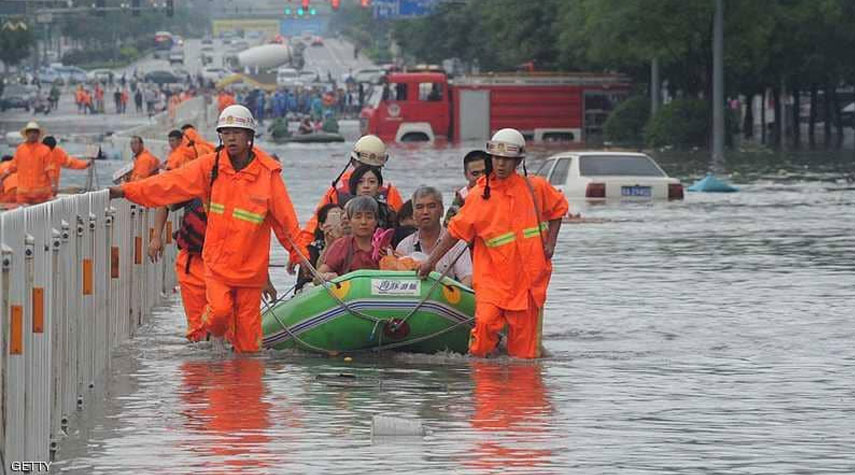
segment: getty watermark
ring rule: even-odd
[[[10,468],[12,472],[36,473],[41,472],[49,472],[53,462],[33,461],[11,461]]]

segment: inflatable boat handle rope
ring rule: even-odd
[[[374,323],[373,336],[379,323],[388,321],[368,315],[353,309],[333,292],[330,287],[331,282],[324,278],[303,254],[288,234],[287,238],[291,247],[295,250],[314,278],[320,281],[326,292],[343,308],[353,315],[365,319]],[[441,274],[424,297],[419,302],[403,319],[393,323],[392,331],[397,330],[399,326],[408,320],[426,301],[464,253],[468,247],[464,247]],[[474,316],[435,333],[411,340],[383,345],[381,336],[377,347],[371,348],[370,351],[376,351],[414,344],[443,334],[461,325],[474,321]],[[337,352],[317,347],[306,342],[293,333],[278,317],[272,310],[271,313],[280,325],[294,340],[308,348],[322,353],[333,354]],[[355,353],[360,351],[351,351],[348,353]],[[339,286],[336,282],[334,285]],[[450,288],[450,285],[445,285]]]

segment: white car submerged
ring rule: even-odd
[[[658,199],[683,199],[684,195],[683,187],[679,180],[668,176],[662,168],[650,156],[640,153],[606,152],[565,152],[551,156],[541,165],[536,174],[545,178],[554,186],[563,192],[568,199],[601,200],[626,200],[639,201]]]

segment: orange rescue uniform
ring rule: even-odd
[[[32,204],[44,202],[50,200],[53,195],[49,172],[51,152],[50,148],[39,142],[33,143],[25,142],[18,146],[13,159],[9,163],[7,170],[18,173],[18,185],[16,197],[16,202]]]
[[[141,153],[134,158],[134,167],[128,179],[129,182],[138,181],[149,177],[157,173],[160,161],[145,148]]]
[[[299,226],[293,206],[281,175],[281,165],[259,149],[254,148],[255,158],[239,172],[234,169],[226,151],[206,155],[180,168],[140,182],[125,183],[122,187],[126,197],[133,202],[151,207],[162,206],[199,197],[208,204],[207,227],[202,255],[205,265],[205,276],[207,307],[203,318],[207,329],[214,337],[229,336],[236,352],[251,352],[259,350],[262,337],[260,307],[262,289],[267,282],[271,228],[282,245],[295,256],[297,251],[290,243],[299,235]],[[212,171],[216,162],[218,172],[212,186]],[[309,255],[304,247],[299,252]]]
[[[513,357],[535,358],[540,356],[541,314],[552,269],[551,262],[546,259],[543,247],[550,221],[560,219],[569,209],[564,195],[539,177],[528,177],[533,193],[526,183],[526,178],[514,173],[505,180],[497,180],[494,174],[490,176],[491,197],[486,201],[482,196],[486,180],[482,176],[469,194],[462,208],[449,222],[448,231],[453,237],[473,243],[473,286],[476,297],[475,327],[470,338],[470,353],[476,356],[485,356],[496,348],[499,332],[508,324],[508,353]],[[532,194],[537,198],[533,203]]]
[[[51,153],[50,164],[48,171],[52,185],[55,189],[59,186],[61,175],[61,168],[80,169],[86,169],[89,165],[88,161],[77,159],[70,156],[59,146],[55,146]]]
[[[206,155],[215,151],[215,146],[202,138],[196,130],[192,128],[188,128],[184,133],[182,142],[179,148],[185,156],[185,161],[191,161],[201,156]]]
[[[6,177],[6,178],[0,185],[0,203],[15,203],[17,199],[16,195],[17,193],[17,173],[12,173]],[[8,170],[11,165],[11,161],[8,161],[0,163],[0,174],[2,174]]]
[[[353,173],[353,169],[349,169],[342,175],[337,184],[336,188],[328,187],[322,198],[318,203],[315,211],[301,231],[300,238],[300,245],[307,246],[315,239],[314,234],[318,227],[317,212],[320,208],[329,203],[338,203],[339,191],[349,192],[349,180]],[[400,192],[395,186],[390,183],[385,183],[378,192],[386,197],[386,202],[393,211],[398,211],[403,205],[403,201]]]
[[[205,338],[207,332],[203,323],[202,318],[207,302],[206,296],[205,273],[204,261],[200,253],[191,252],[186,249],[179,249],[175,264],[175,271],[179,285],[187,323],[186,338],[190,341],[199,341]],[[184,155],[177,147],[168,158],[167,169],[172,170],[179,168],[187,163],[184,159]]]

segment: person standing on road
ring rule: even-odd
[[[263,289],[267,280],[271,228],[279,241],[295,259],[298,254],[308,255],[304,245],[297,247],[299,227],[294,209],[281,175],[282,166],[259,148],[253,147],[256,123],[246,106],[234,105],[225,109],[218,118],[217,129],[223,146],[217,152],[206,155],[180,168],[149,179],[110,188],[110,198],[124,197],[143,206],[163,206],[197,198],[203,201],[209,210],[202,254],[205,265],[205,278],[207,305],[203,317],[205,328],[216,339],[229,338],[236,352],[255,352],[259,350],[262,338],[260,307]]]
[[[447,252],[461,239],[473,244],[473,283],[476,299],[475,326],[471,333],[469,351],[473,356],[484,357],[495,351],[499,341],[499,333],[505,326],[509,327],[507,348],[510,356],[520,358],[537,358],[541,356],[541,335],[542,313],[552,269],[551,262],[562,218],[568,212],[568,202],[562,194],[541,177],[520,176],[515,170],[525,159],[525,141],[521,133],[514,129],[501,129],[487,144],[487,151],[491,156],[486,175],[480,178],[457,215],[450,222],[446,233],[417,272],[424,279]]]
[[[51,150],[48,170],[51,182],[52,192],[53,197],[57,194],[61,176],[61,168],[79,169],[85,169],[91,166],[92,160],[82,160],[71,157],[62,147],[58,146],[56,138],[52,136],[46,136],[41,142]]]
[[[141,87],[137,87],[134,97],[136,110],[136,114],[142,114],[143,110],[143,95]]]
[[[45,131],[34,121],[29,121],[20,134],[25,138],[25,142],[19,145],[10,164],[5,171],[0,173],[0,184],[12,173],[17,172],[17,178],[18,182],[16,196],[17,204],[36,204],[50,200],[53,196],[50,176],[48,171],[50,166],[51,150],[39,140]]]
[[[127,182],[140,181],[157,173],[160,161],[144,147],[143,139],[138,136],[133,136],[130,141],[130,146],[134,156],[134,167]]]

